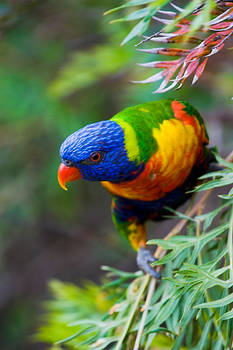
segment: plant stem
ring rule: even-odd
[[[143,281],[136,299],[135,303],[132,305],[130,313],[124,328],[120,338],[117,343],[116,346],[115,350],[120,350],[124,340],[128,332],[128,330],[131,324],[134,317],[143,294],[146,287],[150,279],[150,277],[149,275],[145,275],[144,277],[143,275]]]
[[[201,232],[201,223],[199,220],[196,225],[196,236],[199,237]],[[199,265],[202,265],[203,262],[202,257],[201,250],[198,255],[198,259]],[[200,208],[198,212],[198,216],[200,216],[202,214],[203,210],[203,208]]]
[[[186,215],[189,217],[191,217],[195,215],[199,210],[203,210],[205,206],[206,202],[212,191],[212,189],[206,191],[205,192],[198,201],[193,207]],[[188,219],[182,219],[178,224],[174,226],[172,230],[168,233],[164,239],[165,240],[167,240],[172,237],[179,233],[186,224],[188,221]],[[158,247],[156,250],[155,255],[156,258],[161,258],[161,255],[163,251],[164,251],[162,247]]]
[[[154,278],[152,278],[149,285],[148,292],[146,300],[144,307],[144,309],[137,335],[133,350],[138,350],[140,345],[140,341],[142,336],[147,315],[150,304],[151,299],[156,285],[156,279]]]

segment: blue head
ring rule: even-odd
[[[108,120],[91,124],[75,132],[69,136],[67,138],[60,147],[60,155],[63,163],[62,167],[70,171],[75,168],[79,172],[79,176],[74,178],[70,175],[64,176],[60,173],[60,180],[60,184],[81,177],[87,180],[96,181],[104,181],[119,182],[129,180],[137,176],[140,171],[141,166],[129,160],[125,149],[124,138],[124,133],[120,125],[113,121]]]

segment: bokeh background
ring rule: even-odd
[[[124,240],[115,233],[111,220],[110,207],[111,198],[99,184],[80,181],[69,186],[70,190],[66,193],[58,186],[56,176],[59,159],[59,146],[66,136],[86,124],[108,118],[126,106],[167,97],[176,97],[187,100],[198,109],[206,121],[212,145],[217,145],[219,152],[224,156],[233,149],[233,91],[232,50],[225,50],[209,59],[206,71],[198,84],[192,88],[188,82],[181,90],[161,95],[151,94],[157,85],[130,84],[130,80],[140,80],[149,75],[147,71],[137,66],[135,62],[144,62],[150,59],[147,55],[136,51],[134,45],[137,39],[120,48],[120,43],[131,27],[131,23],[108,24],[113,17],[104,17],[103,12],[117,5],[117,0],[44,0],[13,0],[0,2],[0,160],[1,167],[0,210],[0,350],[11,350],[46,349],[46,344],[31,343],[31,338],[40,322],[40,316],[43,311],[42,302],[48,297],[47,284],[51,277],[80,284],[87,279],[98,282],[102,275],[100,265],[108,265],[131,271],[136,269],[135,254]],[[164,233],[172,223],[165,222],[150,226],[151,235]],[[156,30],[155,25],[150,30]]]

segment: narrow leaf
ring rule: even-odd
[[[127,3],[122,5],[109,10],[104,13],[104,15],[107,15],[122,9],[129,7],[142,5],[147,4],[154,2],[154,0],[132,0]]]
[[[223,314],[220,318],[220,320],[225,320],[232,319],[233,317],[233,309]]]
[[[215,301],[204,303],[194,306],[194,308],[218,308],[229,304],[233,302],[233,293],[224,298],[219,299]]]
[[[144,19],[140,21],[130,32],[122,42],[121,44],[122,46],[131,40],[138,35],[140,35],[144,33],[145,32],[149,25],[149,20],[146,20]]]

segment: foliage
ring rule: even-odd
[[[46,320],[51,325],[41,327],[40,332],[40,339],[46,342],[54,342],[54,339],[58,341],[64,338],[72,344],[76,344],[72,339],[79,335],[79,341],[86,341],[92,332],[91,326],[94,330],[96,323],[96,319],[103,317],[113,302],[107,301],[107,294],[97,286],[95,284],[88,282],[85,283],[85,287],[80,288],[70,283],[63,283],[57,280],[52,280],[49,285],[54,300],[45,304],[46,308],[49,310],[49,314]],[[70,337],[71,332],[75,332],[75,334]],[[88,326],[86,329],[86,322]],[[84,329],[86,330],[82,335]],[[81,320],[80,322],[76,320]]]
[[[12,350],[29,349],[35,347],[30,343],[31,335],[36,329],[40,302],[45,298],[47,280],[54,277],[80,284],[83,277],[99,281],[99,265],[104,261],[124,269],[134,269],[134,254],[113,230],[109,212],[110,198],[97,184],[81,182],[72,186],[72,190],[65,195],[58,187],[56,176],[59,159],[58,149],[60,144],[68,134],[89,123],[107,118],[127,106],[161,98],[159,94],[151,96],[149,85],[128,84],[132,80],[142,80],[148,68],[134,68],[131,62],[139,62],[139,58],[146,54],[135,50],[131,43],[119,48],[119,42],[131,29],[132,21],[122,21],[111,26],[106,23],[116,15],[102,16],[104,10],[116,5],[116,0],[78,0],[16,1],[2,0],[0,6],[1,55],[0,60],[0,113],[1,133],[0,146],[1,178],[0,231],[1,309],[0,348]],[[203,113],[212,139],[219,145],[223,155],[232,149],[232,88],[231,51],[224,50],[224,60],[221,55],[214,56],[214,60],[209,59],[208,70],[197,86],[190,88],[187,83],[179,93],[179,99],[187,100]],[[79,300],[86,299],[82,305],[73,299],[75,320],[93,316],[97,320],[102,319],[112,303],[118,303],[112,298],[113,289],[105,289],[95,286],[85,283],[83,288],[77,293]],[[71,298],[68,292],[63,299],[56,294],[54,299],[57,312],[52,315],[53,323],[50,329],[43,319],[43,340],[51,343],[71,336],[79,327],[67,327],[66,318],[72,308],[63,308],[64,301]],[[143,278],[139,273],[120,281],[116,299],[122,301],[133,278]],[[173,340],[162,333],[156,333],[153,344],[157,343],[156,348],[170,349]],[[54,345],[53,348],[72,348],[80,341],[79,337],[63,345]],[[91,302],[100,294],[105,306],[100,310]],[[149,34],[158,31],[156,22],[152,20]],[[177,98],[176,94],[169,90],[162,98]],[[53,283],[53,288],[62,291],[63,283]],[[152,227],[158,231],[167,223]],[[123,9],[129,15],[132,7]],[[223,212],[225,207],[219,209],[216,202],[215,209]],[[142,7],[137,2],[136,11]],[[144,5],[153,6],[154,1]],[[109,64],[113,59],[114,67]],[[117,277],[113,276],[114,284]],[[85,298],[87,291],[89,298]]]
[[[224,160],[217,155],[218,162],[225,168],[202,176],[203,183],[196,188],[194,192],[204,192],[200,201],[185,214],[174,212],[181,221],[164,239],[153,239],[147,244],[158,245],[155,255],[160,258],[156,264],[158,270],[163,268],[162,279],[160,283],[139,272],[133,274],[105,267],[108,273],[103,285],[99,287],[95,286],[95,293],[90,296],[94,299],[82,298],[88,293],[86,288],[72,287],[74,298],[66,292],[67,285],[55,281],[51,286],[54,299],[46,304],[46,313],[44,323],[36,338],[55,344],[55,348],[84,349],[125,349],[130,350],[159,348],[176,350],[184,347],[190,349],[231,349],[233,340],[231,333],[232,326],[233,278],[232,272],[233,260],[232,228],[233,224],[233,193],[231,189],[227,194],[221,194],[221,204],[212,211],[203,213],[204,206],[210,191],[233,183],[233,168],[231,163]],[[176,71],[180,69],[178,76],[172,83],[172,87],[183,82],[191,74],[195,72],[198,79],[203,70],[209,55],[217,52],[231,31],[231,25],[227,20],[232,18],[224,17],[228,9],[221,10],[219,3],[195,1],[191,2],[184,10],[172,5],[181,14],[159,10],[169,1],[141,1],[133,0],[107,13],[136,6],[144,6],[116,21],[121,22],[142,19],[124,39],[123,44],[147,29],[156,12],[173,17],[166,25],[165,29],[145,39],[158,42],[194,44],[198,46],[187,50],[174,48],[141,50],[147,52],[181,57],[181,60],[155,62],[142,65],[147,67],[164,68],[164,70],[146,81],[155,81],[164,77],[164,81],[157,91],[164,92],[172,88],[167,86]],[[88,52],[74,54],[73,59],[64,68],[50,90],[54,95],[63,96],[103,78],[111,72],[116,74],[118,67],[124,68],[124,59],[116,65],[102,67],[103,57],[111,57],[115,63],[114,39],[110,44],[98,46],[91,50],[92,56],[89,60]],[[203,37],[208,31],[225,29],[230,30],[225,36],[224,30],[220,33],[221,37],[217,43]],[[97,309],[95,301],[104,296],[104,311]],[[74,73],[82,66],[85,77],[77,80]],[[131,60],[131,50],[126,56],[126,63]],[[176,32],[170,32],[175,25],[181,28]],[[179,231],[186,225],[185,236]],[[195,36],[198,30],[202,37]],[[109,47],[112,52],[108,55]]]
[[[230,38],[233,33],[233,6],[232,2],[219,0],[213,1],[214,0],[203,1],[197,0],[189,2],[184,9],[181,8],[172,3],[173,11],[164,11],[159,9],[170,1],[152,1],[131,1],[107,13],[112,12],[126,7],[147,4],[147,6],[128,15],[119,20],[133,20],[144,17],[132,30],[124,40],[122,44],[127,42],[137,35],[145,32],[149,25],[151,19],[156,20],[157,22],[165,24],[165,27],[143,40],[140,44],[150,41],[157,43],[168,44],[168,47],[160,47],[138,50],[155,55],[160,55],[171,58],[178,57],[178,59],[170,60],[163,60],[141,64],[141,66],[152,68],[160,68],[162,70],[146,79],[138,82],[143,83],[150,83],[163,80],[159,88],[154,91],[156,93],[163,93],[174,88],[178,89],[182,87],[185,81],[190,75],[194,74],[192,84],[196,83],[202,74],[208,61],[209,57],[219,52],[224,46],[226,40]],[[170,17],[172,19],[161,18],[153,15],[157,13]],[[174,48],[173,44],[183,44],[184,48],[176,47]],[[174,27],[178,28],[176,31]]]
[[[167,346],[161,346],[161,338],[166,340],[169,349],[178,350],[184,346],[189,349],[229,349],[233,347],[232,330],[233,314],[232,310],[233,294],[233,187],[225,194],[218,195],[221,199],[221,205],[209,212],[203,213],[204,203],[200,200],[196,210],[197,215],[191,218],[189,211],[186,215],[176,212],[177,217],[186,221],[186,235],[170,234],[164,239],[152,239],[147,244],[158,245],[157,252],[161,258],[153,265],[163,266],[162,280],[158,283],[154,292],[154,280],[140,273],[132,274],[104,267],[109,272],[108,277],[112,280],[98,289],[97,295],[101,296],[104,290],[106,294],[106,304],[110,297],[114,303],[106,314],[96,313],[95,308],[91,309],[88,319],[82,317],[83,309],[75,311],[67,308],[72,299],[67,295],[63,296],[63,303],[57,298],[47,304],[47,327],[44,326],[42,334],[53,334],[57,328],[57,322],[62,319],[63,327],[68,335],[64,340],[61,332],[59,337],[52,336],[53,342],[61,343],[72,349],[78,348],[111,349],[137,349],[135,340],[138,336],[138,344],[144,349],[152,349],[159,345],[162,350]],[[201,177],[205,182],[196,187],[195,192],[204,192],[204,196],[217,188],[233,184],[233,164],[217,156],[218,162],[225,168],[207,174]],[[59,317],[51,311],[54,305],[60,308]],[[150,293],[149,305],[144,305]],[[59,290],[63,291],[64,285],[59,285]],[[80,293],[79,287],[74,287],[76,291]],[[139,332],[141,325],[143,326],[143,332]],[[83,308],[87,307],[84,300]],[[77,298],[76,303],[81,303]]]
[[[67,65],[66,65],[54,82],[52,82],[49,90],[52,95],[59,96],[63,96],[71,94],[74,90],[78,90],[89,86],[111,75],[118,73],[122,68],[127,66],[132,55],[129,49],[122,50],[114,45],[109,43],[106,43],[95,47],[91,50],[87,52],[79,52],[73,54],[71,62]],[[78,70],[79,74],[76,74]]]
[[[110,77],[113,79],[114,77],[127,71],[131,64],[134,57],[134,49],[130,46],[122,48],[115,44],[120,41],[120,36],[125,34],[125,25],[119,25],[117,32],[109,33],[109,36],[102,42],[94,45],[86,50],[75,50],[72,54],[69,60],[62,68],[55,79],[50,83],[49,92],[52,96],[63,97],[71,94],[76,91],[89,87]],[[104,20],[100,21],[101,33],[104,33],[104,29],[106,24]]]

